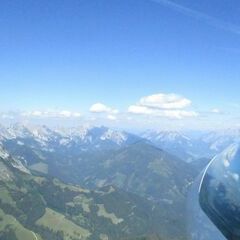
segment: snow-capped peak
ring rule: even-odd
[[[151,141],[171,142],[178,141],[190,141],[190,138],[183,134],[179,132],[175,131],[158,131],[150,130],[152,131],[148,131],[143,134],[142,137],[146,138]]]
[[[57,128],[56,127],[55,132],[59,134],[63,137],[66,138],[79,137],[80,139],[84,139],[88,133],[91,128],[92,127],[86,126],[79,126],[79,127],[63,128],[65,127]]]
[[[0,137],[2,132],[4,136],[3,142],[12,139],[16,139],[16,143],[20,146],[29,145],[29,142],[32,148],[36,147],[36,144],[40,144],[45,150],[57,148],[61,146],[65,146],[69,148],[72,146],[78,146],[82,149],[87,149],[103,147],[106,148],[116,146],[121,146],[126,143],[134,142],[138,137],[135,136],[122,131],[110,129],[102,126],[98,127],[82,126],[66,128],[63,127],[59,128],[50,128],[46,126],[24,125],[16,124],[9,127],[0,129]]]
[[[9,137],[10,138],[24,138],[28,137],[32,135],[31,133],[25,125],[18,123],[11,125],[5,129],[8,131]]]
[[[123,132],[117,131],[111,130],[113,129],[109,129],[99,138],[102,140],[110,140],[117,143],[119,145],[127,140],[127,137],[125,133]]]
[[[8,152],[4,149],[2,145],[0,143],[0,158],[5,159],[7,159],[9,156]]]

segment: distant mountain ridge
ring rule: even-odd
[[[175,131],[157,131],[152,130],[144,132],[144,133],[140,136],[147,139],[153,143],[157,146],[179,157],[185,161],[188,162],[192,161],[194,157],[191,153],[192,147],[193,149],[194,140],[185,135],[179,132]]]
[[[1,141],[8,140],[18,139],[19,141],[22,139],[33,139],[34,141],[42,146],[50,145],[71,147],[72,145],[77,144],[83,146],[91,146],[91,148],[98,148],[103,147],[108,148],[108,144],[112,148],[126,145],[134,142],[140,139],[138,136],[122,131],[115,130],[104,127],[81,127],[83,126],[68,128],[50,128],[46,126],[32,126],[26,125],[17,124],[7,127],[0,126],[0,137]]]
[[[240,142],[240,129],[226,129],[228,130],[216,131],[208,132],[204,134],[197,138],[194,138],[180,132],[174,131],[161,131],[149,130],[141,134],[140,136],[147,139],[153,143],[157,146],[179,157],[184,161],[189,162],[202,158],[211,158],[215,155],[222,151],[228,146],[235,142]]]
[[[11,140],[19,140],[18,144],[22,144],[20,139],[31,139],[41,146],[63,147],[72,147],[75,145],[81,146],[83,150],[86,148],[92,148],[90,150],[120,148],[144,139],[149,141],[161,148],[179,157],[184,161],[188,162],[198,158],[207,157],[211,157],[218,153],[231,144],[235,142],[240,142],[240,129],[232,129],[208,132],[197,138],[194,138],[177,131],[165,131],[149,130],[137,135],[122,131],[116,130],[102,126],[102,127],[87,126],[69,127],[57,127],[51,128],[44,125],[31,125],[18,123],[5,127],[0,125],[0,142]]]

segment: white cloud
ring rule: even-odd
[[[73,112],[65,110],[61,111],[60,111],[59,115],[60,113],[60,116],[66,117],[70,118],[68,117],[81,117],[81,113],[77,112]]]
[[[172,118],[181,119],[187,117],[197,117],[198,115],[198,113],[194,111],[190,111],[178,110],[169,110],[165,111],[162,111],[162,113],[160,113],[160,116],[169,117],[167,118]]]
[[[148,115],[160,117],[164,117],[177,119],[181,119],[187,117],[194,117],[198,116],[198,113],[194,111],[186,110],[185,108],[189,107],[191,105],[191,101],[188,99],[183,97],[176,94],[168,94],[158,93],[160,94],[155,94],[148,96],[143,97],[134,105],[132,105],[128,107],[128,111],[129,113],[138,114]]]
[[[193,111],[175,110],[163,110],[148,108],[143,106],[133,105],[128,108],[128,112],[130,113],[137,114],[150,115],[160,117],[165,117],[170,118],[181,119],[187,117],[197,117],[198,115],[199,114]]]
[[[155,94],[141,98],[139,102],[139,106],[140,105],[148,107],[163,109],[182,109],[187,107],[191,105],[191,101],[188,99],[178,95],[174,94],[168,94],[158,93],[160,94]]]
[[[89,111],[93,113],[105,113],[118,114],[119,112],[118,110],[113,108],[109,107],[102,103],[96,103],[94,104],[90,107]]]
[[[71,117],[72,116],[72,112],[65,110],[61,111],[59,113],[60,116],[67,117]]]
[[[221,113],[220,109],[216,108],[215,108],[210,111],[213,113]]]
[[[0,116],[2,119],[14,119],[14,116],[10,114],[1,113]]]
[[[74,117],[81,117],[81,113],[79,112],[73,112],[72,115]]]
[[[110,108],[105,105],[101,103],[97,103],[93,104],[90,108],[90,112],[97,113],[110,112],[111,110],[111,108]]]
[[[118,114],[119,112],[119,110],[117,109],[113,109],[112,112],[114,114]]]
[[[81,117],[81,113],[77,112],[67,111],[69,110],[53,111],[45,111],[33,110],[35,111],[21,112],[20,115],[24,117],[29,117],[46,118],[74,118]]]
[[[43,113],[40,111],[33,111],[32,114],[34,116],[42,116]]]
[[[117,120],[117,117],[113,115],[108,115],[107,117],[108,119],[113,121]]]
[[[144,106],[138,105],[131,105],[130,107],[129,105],[128,111],[129,113],[140,114],[151,114],[155,111],[154,110]]]

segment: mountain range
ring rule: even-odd
[[[148,131],[138,136],[127,132],[101,127],[50,128],[46,126],[35,126],[16,124],[8,127],[0,126],[0,183],[1,187],[0,196],[0,219],[3,223],[0,232],[0,239],[22,239],[20,234],[25,233],[24,239],[93,239],[159,239],[163,240],[172,239],[186,239],[186,212],[185,207],[188,188],[213,155],[229,144],[239,140],[239,131],[226,131],[222,133],[208,133],[197,139],[189,137],[179,132],[159,132]],[[64,229],[63,224],[69,227]]]
[[[205,132],[198,137],[193,137],[180,132],[174,131],[160,131],[150,130],[143,132],[140,136],[150,141],[157,146],[177,156],[186,162],[190,162],[202,158],[211,158],[217,154],[221,152],[227,147],[232,144],[236,142],[240,142],[240,129],[228,129],[226,130]]]

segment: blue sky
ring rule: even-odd
[[[173,128],[196,128],[231,127],[238,126],[240,114],[240,60],[240,3],[236,0],[203,0],[199,1],[185,0],[100,0],[36,0],[13,1],[2,0],[0,4],[0,78],[1,84],[0,109],[4,120],[9,118],[15,121],[32,118],[47,121],[53,118],[63,122],[68,121],[64,117],[76,122],[90,121],[117,126],[145,128],[154,127]],[[163,101],[176,103],[186,98],[191,103],[178,107],[166,108]],[[99,111],[91,111],[92,104],[101,103]],[[154,106],[147,101],[140,101],[155,95]]]

